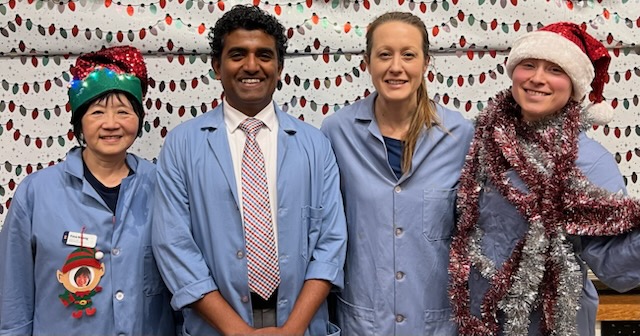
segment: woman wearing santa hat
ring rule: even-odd
[[[174,335],[176,330],[169,302],[170,296],[157,270],[150,245],[152,197],[155,184],[155,167],[149,162],[126,151],[141,134],[144,114],[142,100],[147,88],[147,68],[138,49],[125,46],[109,48],[79,56],[70,72],[75,76],[68,89],[73,131],[81,146],[71,149],[63,162],[26,176],[15,193],[0,236],[0,335]]]
[[[622,177],[612,155],[602,146],[584,133],[593,124],[604,124],[610,120],[613,109],[602,101],[610,57],[606,48],[577,24],[562,22],[549,25],[521,37],[513,44],[506,66],[513,87],[498,94],[478,118],[474,140],[461,177],[458,199],[459,218],[450,253],[450,294],[460,335],[593,335],[598,301],[596,290],[586,274],[588,266],[607,285],[621,292],[640,285],[640,202],[627,197]],[[583,108],[581,103],[590,91],[593,104]]]

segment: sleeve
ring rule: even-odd
[[[331,131],[333,127],[332,128],[331,122],[329,116],[322,121],[320,128],[321,132],[328,138],[331,139],[330,134],[331,136]]]
[[[611,237],[581,237],[582,250],[581,258],[587,263],[598,279],[611,288],[621,292],[632,289],[640,285],[640,230],[637,229],[628,233]],[[626,194],[623,179],[613,158],[610,154],[601,156],[586,174],[592,183],[612,192],[622,192]]]
[[[34,257],[31,245],[31,214],[27,211],[26,200],[27,193],[26,186],[22,186],[15,193],[4,224],[0,230],[0,335],[31,335],[33,326],[34,300],[35,291],[34,272]]]
[[[346,255],[346,247],[347,231],[342,199],[340,188],[340,178],[335,156],[327,139],[324,139],[326,143],[322,178],[321,211],[321,222],[319,235],[317,244],[312,252],[312,257],[307,269],[305,280],[312,279],[323,279],[328,281],[339,288],[343,288],[344,278],[344,272],[343,268]]]
[[[176,138],[169,135],[161,151],[157,164],[157,184],[155,194],[152,230],[152,243],[154,255],[160,272],[167,286],[173,294],[171,304],[174,309],[178,310],[200,299],[207,293],[217,290],[217,286],[210,273],[201,251],[194,240],[191,228],[199,223],[191,223],[189,199],[189,193],[186,182],[188,173],[184,166],[189,161],[184,157],[185,150],[177,147]]]
[[[601,281],[611,288],[621,292],[630,290],[640,285],[640,230],[637,229],[629,233],[613,237],[591,237],[583,239],[583,247],[582,258],[589,266],[597,277]]]

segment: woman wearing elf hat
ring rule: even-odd
[[[17,188],[0,235],[0,335],[115,335],[170,335],[175,333],[173,314],[169,304],[170,296],[158,273],[150,245],[151,206],[155,179],[155,167],[147,161],[126,152],[140,134],[144,115],[142,100],[147,88],[147,70],[140,51],[131,47],[114,47],[79,56],[71,72],[74,78],[68,90],[73,130],[81,146],[71,149],[63,162],[27,176]]]
[[[478,118],[474,140],[461,177],[458,199],[459,218],[450,253],[450,294],[460,335],[593,335],[598,301],[596,290],[586,274],[588,266],[606,285],[623,292],[640,285],[640,202],[627,197],[622,177],[611,154],[584,133],[591,124],[604,124],[610,120],[613,109],[603,102],[603,87],[608,78],[607,71],[610,60],[607,48],[574,23],[555,23],[523,36],[513,44],[506,66],[513,87],[498,94]],[[590,90],[594,103],[583,109],[581,103]]]

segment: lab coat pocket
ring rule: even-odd
[[[342,330],[342,335],[371,335],[376,334],[375,322],[375,314],[374,309],[358,306],[348,302],[339,296],[336,297],[338,298],[337,305],[337,314],[338,324]]]
[[[191,336],[191,334],[187,331],[186,326],[183,325],[181,329],[182,335],[183,336]]]
[[[422,222],[423,226],[422,231],[426,240],[431,241],[435,241],[447,239],[451,237],[454,226],[455,210],[455,203],[456,189],[429,189],[424,191],[423,221]]]
[[[327,327],[327,336],[340,336],[341,334],[341,329],[337,326],[334,324],[330,322],[327,322],[328,326]]]
[[[442,336],[453,336],[457,335],[457,329],[454,322],[451,319],[451,309],[443,309],[439,310],[425,310],[425,335]]]
[[[303,232],[301,237],[303,242],[302,251],[302,257],[309,262],[311,252],[315,247],[320,235],[323,215],[323,208],[318,206],[318,208],[307,205],[302,208],[302,220]]]
[[[143,290],[146,296],[151,296],[161,294],[165,288],[164,284],[158,270],[152,250],[152,246],[145,246],[144,248],[143,273]]]

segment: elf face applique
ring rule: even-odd
[[[57,270],[57,279],[65,288],[65,292],[58,296],[65,307],[72,305],[75,309],[72,313],[73,318],[81,318],[85,314],[92,317],[96,312],[96,308],[92,307],[92,297],[101,291],[102,289],[98,284],[105,272],[105,264],[98,261],[103,258],[103,253],[92,248],[83,247],[79,247],[69,254],[61,270]]]

